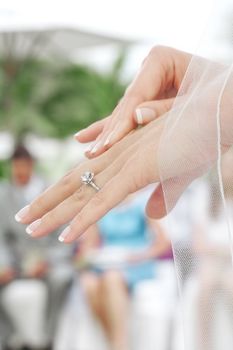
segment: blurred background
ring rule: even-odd
[[[74,141],[73,134],[95,121],[108,115],[117,104],[150,48],[155,45],[168,45],[226,63],[232,61],[233,51],[232,31],[233,7],[231,1],[172,0],[116,1],[53,1],[1,0],[0,7],[0,230],[0,349],[114,350],[170,350],[183,349],[182,321],[171,242],[171,234],[165,222],[150,221],[144,214],[144,206],[152,188],[148,188],[129,199],[109,214],[80,242],[65,247],[57,242],[59,232],[39,241],[32,241],[14,221],[14,214],[66,171],[83,159],[84,146]],[[203,248],[193,242],[193,232],[202,224],[202,230],[209,230],[210,225],[200,219],[204,211],[213,224],[214,219],[208,212],[208,202],[215,183],[212,177],[197,182],[188,190],[174,212],[172,218],[176,233],[172,238],[182,246],[182,254],[189,257],[192,263],[183,272],[182,267],[176,266],[182,277],[181,289],[185,288],[184,296],[190,315],[194,306],[198,304],[197,279],[192,277]],[[203,292],[207,299],[211,295],[214,283],[210,278]],[[232,319],[228,318],[223,329],[232,329]],[[210,333],[208,319],[203,326],[205,334]],[[221,349],[215,340],[214,347],[208,346],[202,349]],[[196,208],[200,202],[204,204],[202,214]],[[194,330],[198,318],[197,314],[192,322]],[[205,281],[209,274],[199,273]],[[233,286],[225,285],[232,295]],[[189,348],[198,348],[193,341]],[[195,336],[189,329],[190,340]],[[228,181],[233,181],[229,172]],[[231,278],[230,270],[226,282]],[[223,263],[229,264],[228,257]]]

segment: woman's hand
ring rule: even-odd
[[[133,131],[100,156],[84,162],[70,172],[56,184],[41,195],[30,205],[21,210],[16,216],[16,220],[24,224],[30,224],[26,231],[34,237],[38,237],[46,235],[65,223],[73,220],[60,236],[60,240],[68,243],[77,238],[111,209],[123,200],[129,194],[135,192],[149,184],[163,181],[156,188],[147,204],[147,213],[150,217],[159,218],[163,216],[172,209],[183,191],[195,178],[201,175],[213,165],[219,155],[219,145],[222,152],[226,152],[233,143],[232,112],[232,96],[233,77],[225,84],[228,74],[222,74],[222,67],[214,65],[198,60],[198,67],[204,64],[211,67],[206,72],[204,68],[204,83],[201,74],[198,78],[198,90],[196,86],[195,78],[193,88],[189,92],[189,96],[184,95],[179,97],[179,101],[170,113],[164,115],[142,128]],[[92,187],[82,184],[81,177],[88,170],[95,174],[94,182],[101,188],[97,193]],[[198,70],[194,70],[194,79],[197,75]],[[216,66],[220,72],[216,75]],[[219,115],[220,121],[215,115]],[[166,203],[164,197],[168,199]]]
[[[97,158],[86,161],[70,172],[57,183],[40,196],[29,206],[20,211],[16,216],[16,220],[26,224],[32,223],[27,229],[28,233],[35,237],[43,236],[53,231],[57,228],[73,219],[70,225],[61,236],[60,240],[67,242],[71,242],[82,234],[112,208],[122,201],[127,195],[144,187],[148,184],[159,181],[158,166],[156,159],[156,151],[162,131],[163,123],[163,119],[152,122],[152,124],[134,132],[115,145],[107,152]],[[92,171],[95,175],[94,180],[101,189],[97,193],[92,187],[82,184],[81,177],[85,171]]]
[[[31,205],[24,208],[16,215],[16,220],[24,224],[30,224],[26,231],[34,237],[38,237],[46,235],[71,220],[71,223],[60,236],[60,240],[68,243],[76,239],[110,210],[123,200],[131,193],[135,192],[149,184],[159,182],[159,163],[156,155],[158,151],[161,136],[167,119],[166,115],[135,131],[116,144],[107,152],[96,158],[86,161],[71,171],[57,183],[33,201]],[[181,134],[176,136],[174,140],[177,144],[169,148],[171,158],[167,160],[165,170],[166,176],[167,186],[172,185],[174,191],[173,206],[185,188],[197,174],[201,168],[201,164],[196,164],[189,170],[193,173],[187,177],[186,161],[181,168],[180,163],[174,164],[172,160],[182,156],[185,160],[193,157],[196,151],[192,144],[188,145],[189,137],[181,130]],[[162,186],[158,185],[147,204],[147,215],[157,218],[164,216],[166,212]],[[86,171],[92,171],[95,175],[94,181],[101,188],[97,193],[92,187],[82,184],[81,177]],[[189,125],[191,132],[195,132],[191,121]],[[186,149],[181,151],[183,144],[187,145]],[[179,181],[183,176],[185,176],[185,181]],[[169,156],[165,151],[165,159]],[[189,117],[189,121],[194,120]]]
[[[78,141],[84,143],[94,141],[86,152],[87,157],[91,158],[99,155],[105,151],[140,124],[144,125],[164,114],[172,107],[175,97],[180,87],[183,78],[191,58],[190,54],[166,47],[162,47],[158,46],[153,48],[144,61],[140,70],[136,77],[126,91],[124,96],[110,116],[93,124],[86,129],[79,132],[74,136]]]

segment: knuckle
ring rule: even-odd
[[[55,223],[56,225],[56,226],[60,224],[61,220],[61,216],[59,215],[58,214],[56,210],[53,210],[51,211],[47,214],[46,215],[43,219],[43,222],[44,226],[48,227],[52,226],[53,227]]]
[[[31,206],[31,210],[32,212],[36,212],[41,211],[39,212],[46,210],[46,204],[42,196],[40,197],[39,197],[33,202]]]
[[[79,189],[72,194],[72,200],[75,202],[83,202],[86,198],[86,186],[84,191],[84,186],[81,186]]]
[[[171,107],[171,105],[170,101],[166,101],[164,105],[165,112],[169,111]]]
[[[106,201],[106,196],[103,196],[105,195],[101,192],[97,192],[95,196],[93,197],[92,202],[93,207],[96,207],[103,206]]]
[[[156,45],[152,47],[149,53],[149,55],[153,56],[156,55],[161,54],[159,53],[164,52],[165,49],[167,49],[165,46],[161,45]]]
[[[68,189],[71,187],[74,174],[74,170],[70,170],[66,175],[61,178],[60,183],[61,186]]]
[[[125,106],[127,102],[130,105],[132,105],[132,101],[134,103],[134,107],[136,107],[137,103],[138,105],[144,97],[143,93],[137,85],[134,80],[127,88],[125,91],[124,98],[124,100]],[[123,120],[125,120],[125,113],[122,113]]]
[[[130,191],[133,192],[142,188],[149,184],[151,181],[151,176],[148,165],[148,157],[144,155],[146,154],[143,152],[138,152],[137,157],[134,158],[136,159],[132,159],[128,165],[129,173],[131,174],[130,177]],[[135,166],[137,169],[137,171],[135,171]]]
[[[135,167],[137,163],[138,159],[132,158],[127,162],[123,168],[122,167],[121,173],[119,173],[120,176],[124,176],[124,177],[127,182],[129,193],[131,193],[137,190],[138,188],[137,184],[138,180],[138,175],[137,177],[138,172],[139,171],[135,172]]]
[[[75,218],[71,223],[70,226],[72,231],[73,229],[73,231],[77,230],[77,225],[79,225],[79,226],[83,224],[83,223],[87,221],[84,214],[81,212],[79,212]]]
[[[157,45],[153,47],[152,48],[149,53],[148,57],[154,59],[159,57],[160,58],[164,57],[168,55],[169,56],[173,55],[174,49],[166,46],[161,45]]]
[[[164,112],[168,112],[172,107],[173,103],[170,101],[164,101]]]

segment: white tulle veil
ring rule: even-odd
[[[185,350],[206,350],[229,349],[233,347],[232,331],[233,327],[233,188],[233,151],[231,146],[233,142],[233,58],[229,55],[224,57],[223,61],[219,58],[221,54],[202,58],[203,47],[207,42],[207,37],[192,59],[174,105],[168,116],[157,154],[159,162],[160,176],[167,212],[171,213],[165,218],[166,226],[172,241],[179,291],[179,304],[181,312],[181,318],[176,324],[182,337]],[[233,35],[233,15],[230,30]],[[184,193],[174,206],[181,191]],[[184,225],[188,221],[189,225]]]

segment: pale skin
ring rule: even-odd
[[[22,209],[16,216],[16,220],[24,224],[30,224],[26,231],[33,237],[40,237],[50,233],[63,224],[70,222],[69,226],[63,232],[60,237],[61,241],[67,243],[74,241],[111,209],[131,194],[151,183],[160,183],[160,177],[159,162],[156,156],[158,152],[161,138],[168,116],[167,112],[172,106],[174,100],[166,100],[175,97],[179,88],[190,61],[191,55],[169,48],[158,47],[152,50],[144,62],[141,69],[123,98],[123,114],[116,112],[106,120],[99,122],[82,133],[78,136],[79,141],[85,142],[99,138],[106,144],[105,137],[111,133],[112,127],[116,131],[105,148],[101,146],[95,153],[88,152],[89,159],[73,169],[56,184],[51,187],[28,206]],[[159,218],[165,215],[175,204],[187,185],[206,170],[206,157],[195,159],[198,145],[199,149],[203,148],[211,161],[216,160],[216,152],[210,141],[206,144],[206,136],[210,134],[211,128],[215,125],[209,113],[197,123],[195,113],[197,105],[200,109],[208,103],[208,107],[211,111],[208,86],[206,86],[198,101],[193,101],[186,112],[189,116],[169,141],[171,145],[165,162],[163,180],[166,184],[168,189],[171,184],[173,191],[173,198],[170,206],[166,209],[162,185],[158,185],[148,201],[146,210],[149,217]],[[222,126],[225,133],[222,141],[222,151],[226,151],[233,142],[232,127],[227,113],[223,114]],[[151,122],[142,128],[136,130],[136,109],[149,106],[155,114],[151,121],[143,117],[143,123]],[[100,187],[100,191],[97,192],[92,188],[81,183],[81,175],[88,170],[94,172],[96,184]],[[230,86],[223,97],[223,106],[229,103],[232,90]],[[186,162],[190,159],[195,160],[188,175]],[[183,105],[178,107],[177,114],[182,112]],[[172,162],[172,159],[185,160],[180,162]],[[211,89],[214,82],[207,82]],[[197,143],[193,144],[193,134]],[[195,118],[191,118],[193,113]],[[107,148],[107,152],[102,152]]]
[[[113,350],[125,350],[129,349],[128,338],[128,321],[129,295],[126,283],[120,271],[114,270],[110,270],[100,275],[95,274],[91,272],[84,272],[80,277],[80,282],[85,292],[86,297],[93,313],[100,322],[110,343]],[[164,231],[160,224],[157,221],[148,219],[148,224],[151,228],[153,232],[156,232],[156,239],[152,245],[139,254],[134,254],[129,256],[128,259],[129,264],[138,263],[157,258],[167,252],[171,247],[170,241],[168,240]],[[100,238],[98,229],[96,225],[92,225],[87,231],[80,243],[79,253],[77,258],[83,260],[95,249],[99,249]]]
[[[86,152],[87,157],[93,157],[101,154],[127,134],[139,124],[144,125],[164,114],[169,111],[173,104],[185,73],[192,56],[190,54],[166,47],[154,47],[144,60],[140,69],[134,80],[125,92],[123,97],[110,116],[93,124],[75,135],[75,138],[80,142],[84,143],[94,141]]]

